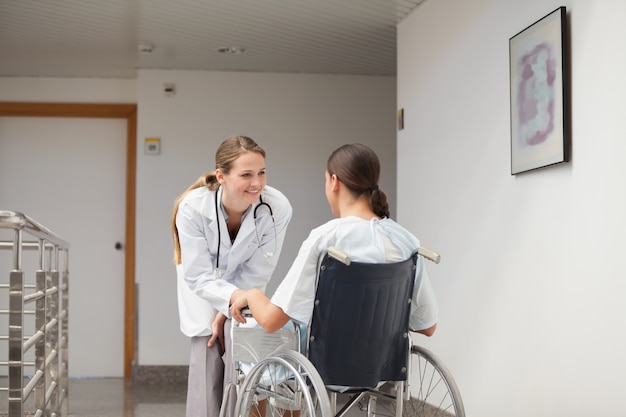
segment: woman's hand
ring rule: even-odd
[[[241,292],[234,296],[230,306],[230,312],[233,319],[240,323],[245,324],[247,319],[240,313],[242,309],[248,306],[247,292]]]
[[[224,324],[227,318],[224,314],[218,312],[212,324],[212,334],[208,342],[208,347],[212,347],[217,340],[219,343],[220,357],[224,354],[225,350],[224,329]]]
[[[246,319],[242,315],[241,310],[245,307],[249,307],[250,311],[259,325],[267,332],[272,333],[283,327],[289,320],[289,316],[279,307],[273,304],[269,298],[265,295],[263,291],[257,288],[254,288],[247,291],[237,290],[231,296],[230,312],[233,319],[241,323],[246,323]]]

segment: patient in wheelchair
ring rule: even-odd
[[[233,319],[241,323],[247,323],[240,310],[247,306],[258,324],[270,334],[281,328],[290,320],[305,326],[310,323],[313,311],[318,268],[329,247],[336,247],[346,252],[352,261],[377,264],[404,261],[417,251],[420,245],[419,241],[412,233],[389,218],[389,209],[386,195],[379,187],[380,164],[376,153],[370,148],[361,144],[348,144],[340,147],[331,154],[327,162],[325,176],[325,193],[332,212],[336,218],[314,229],[303,243],[296,258],[286,276],[270,299],[260,289],[252,289],[235,299],[230,308]],[[426,272],[423,259],[418,257],[409,323],[410,330],[429,336],[433,334],[436,328],[438,305]]]
[[[311,324],[315,305],[318,274],[321,263],[331,247],[340,248],[354,263],[377,264],[403,263],[411,259],[416,262],[412,288],[405,291],[410,303],[408,326],[409,330],[430,336],[435,332],[438,313],[438,305],[425,268],[423,256],[413,257],[420,247],[420,242],[412,233],[391,219],[386,195],[379,187],[380,164],[376,153],[370,148],[361,144],[347,144],[336,149],[327,160],[325,175],[325,194],[331,210],[336,218],[312,230],[301,246],[298,254],[288,272],[270,299],[260,289],[252,289],[235,298],[230,307],[230,312],[234,320],[246,327],[259,325],[268,333],[276,333],[286,325],[298,325],[305,328]],[[331,382],[320,372],[324,386],[332,391],[341,392],[378,387],[386,380],[377,378],[369,380],[367,385],[350,382]],[[368,329],[362,334],[371,335],[369,344],[379,344],[384,339]],[[254,319],[247,321],[242,312],[246,306]],[[248,375],[254,362],[242,367],[243,374]],[[254,411],[251,415],[264,415],[265,411]],[[338,357],[333,357],[332,361],[344,361]],[[262,395],[259,399],[259,405],[264,404]],[[300,333],[307,337],[307,329]],[[367,356],[367,351],[358,354]],[[301,343],[301,347],[311,348]]]

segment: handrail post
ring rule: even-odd
[[[48,318],[46,317],[47,303],[47,296],[42,296],[37,299],[35,305],[35,329],[43,332],[43,336],[39,338],[35,344],[35,369],[37,373],[41,373],[42,377],[37,382],[34,389],[35,405],[37,409],[42,410],[46,408],[46,388],[47,376],[45,363],[48,332],[44,331]],[[45,294],[47,285],[47,277],[44,269],[45,263],[45,248],[43,239],[39,240],[39,268],[35,273],[35,289],[36,293]]]
[[[24,414],[24,400],[22,388],[24,379],[23,346],[24,335],[23,330],[23,314],[24,310],[23,297],[23,273],[21,270],[22,230],[18,228],[15,232],[13,256],[13,269],[10,273],[9,288],[9,325],[8,334],[9,338],[8,345],[9,350],[8,354],[9,358],[8,372],[9,376],[8,398],[9,404],[9,416],[15,416],[22,417]]]
[[[45,297],[48,304],[47,312],[49,317],[47,321],[54,323],[49,331],[46,332],[47,336],[46,345],[49,349],[48,354],[51,358],[49,366],[49,371],[50,381],[55,387],[52,395],[50,399],[49,407],[54,415],[58,415],[59,411],[59,398],[61,391],[59,388],[59,326],[60,317],[59,314],[59,300],[60,296],[59,287],[58,254],[58,245],[55,245],[52,254],[52,260],[51,265],[52,269],[50,275],[52,292],[49,297]]]
[[[60,359],[59,370],[61,387],[60,392],[60,410],[62,416],[69,416],[69,371],[68,367],[69,343],[69,271],[68,267],[69,263],[69,250],[64,248],[65,261],[60,269],[62,272],[60,278],[59,287],[60,307],[59,314],[61,318],[60,323],[60,338],[59,342],[60,352]]]

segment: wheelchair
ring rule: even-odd
[[[295,416],[346,417],[354,416],[383,417],[417,416],[422,417],[466,417],[461,396],[450,370],[433,352],[413,343],[407,330],[416,265],[419,255],[438,264],[440,258],[438,253],[422,247],[410,258],[402,262],[387,264],[369,264],[354,262],[341,250],[330,248],[320,264],[313,319],[305,329],[292,322],[293,329],[284,328],[270,335],[260,328],[246,328],[233,323],[232,333],[234,366],[232,383],[237,393],[235,417]],[[226,389],[223,404],[227,403],[231,389]],[[223,406],[219,417],[226,417]]]

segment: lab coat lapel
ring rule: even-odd
[[[224,230],[226,226],[223,214],[219,206],[216,212],[216,197],[215,193],[218,193],[217,198],[218,203],[221,198],[221,191],[219,188],[217,191],[208,193],[203,203],[202,212],[207,219],[215,219],[210,222],[209,228],[214,235],[218,237],[218,227],[217,222],[220,221],[220,232]],[[222,241],[222,245],[225,243]]]

